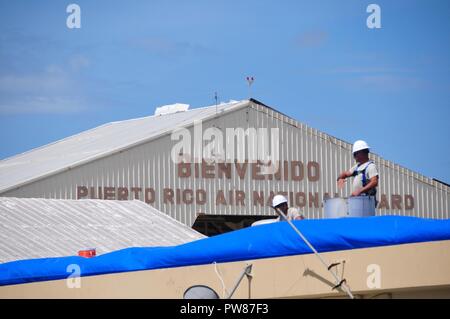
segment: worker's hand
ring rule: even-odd
[[[355,190],[352,194],[351,196],[360,196],[361,192],[361,190]]]
[[[345,179],[340,178],[340,180],[339,178],[337,182],[338,184],[338,188],[341,189],[344,187],[345,183]]]

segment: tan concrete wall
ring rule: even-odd
[[[450,298],[450,241],[443,241],[402,245],[324,253],[323,256],[330,262],[345,260],[344,276],[356,297],[363,298],[403,298],[425,297]],[[0,287],[0,298],[182,298],[184,291],[190,286],[200,284],[210,286],[222,296],[222,285],[213,265],[194,266],[113,274],[81,278],[81,288],[68,288],[65,280],[51,281]],[[233,298],[319,298],[342,297],[346,295],[330,290],[333,285],[332,277],[313,254],[247,261],[253,265],[251,282],[244,278]],[[217,269],[222,275],[226,288],[231,289],[247,262],[218,263]],[[368,266],[374,264],[380,267],[381,288],[371,290],[366,283],[369,277]]]

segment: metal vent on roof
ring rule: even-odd
[[[164,115],[171,114],[179,112],[184,112],[188,110],[189,108],[189,104],[188,104],[174,103],[176,104],[172,104],[159,107],[156,108],[154,116],[155,115]]]

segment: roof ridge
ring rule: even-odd
[[[114,122],[108,122],[98,126],[88,129],[72,135],[68,136],[65,137],[55,141],[30,149],[21,153],[17,154],[11,156],[0,160],[0,164],[5,161],[10,160],[35,151],[45,148],[75,137],[92,131],[101,127],[107,126],[113,123]]]
[[[113,125],[123,123],[151,118],[155,117],[168,116],[175,114],[181,113],[180,111],[175,113],[162,115],[152,115],[135,118],[116,121],[107,122],[91,128],[62,138],[48,143],[25,151],[21,153],[15,154],[0,160],[0,164],[3,162],[11,160],[27,154],[56,144],[76,137],[98,129],[104,127]],[[190,109],[182,113],[193,111],[194,111],[216,107],[215,105],[206,106]],[[226,104],[227,105],[235,104],[244,100],[237,101],[221,104],[218,105],[218,106]]]
[[[111,124],[121,123],[139,120],[150,118],[155,118],[165,116],[170,116],[176,114],[183,113],[187,113],[193,111],[197,111],[199,110],[212,108],[217,106],[216,105],[210,105],[208,106],[197,107],[195,108],[189,109],[185,111],[179,111],[174,113],[164,114],[160,114],[156,115],[156,114],[140,117],[129,119],[117,121],[109,122]],[[229,100],[231,101],[227,102],[222,102],[217,105],[218,106],[221,106],[235,104],[246,100],[234,101]]]

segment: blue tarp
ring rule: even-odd
[[[298,235],[292,230],[287,221],[248,228],[201,240],[173,247],[129,248],[109,253],[93,258],[69,257],[34,259],[17,261],[0,264],[0,285],[7,285],[69,278],[73,270],[70,265],[78,265],[81,271],[80,276],[90,276],[103,274],[196,265],[284,256],[307,254],[312,252]],[[450,240],[450,220],[434,220],[411,217],[389,216],[376,217],[330,219],[320,220],[306,220],[293,222],[319,252],[324,252],[421,242],[444,240]]]

